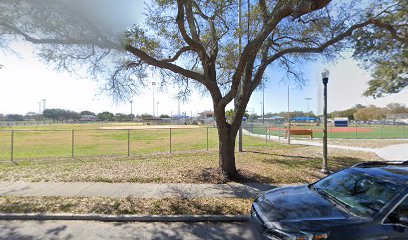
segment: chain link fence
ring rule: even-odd
[[[328,138],[349,139],[408,139],[408,125],[387,125],[383,124],[375,125],[370,125],[352,124],[347,127],[336,127],[328,124]],[[249,123],[245,123],[243,127],[249,135],[263,135],[284,137],[287,130],[287,123],[275,124]],[[323,138],[323,126],[311,125],[306,126],[302,125],[291,125],[291,129],[308,129],[312,130],[314,138]],[[309,136],[292,136],[292,138],[306,138]]]
[[[218,134],[216,127],[174,128],[156,128],[153,127],[146,129],[70,129],[28,130],[24,129],[6,130],[0,130],[0,160],[5,161],[11,161],[31,159],[54,158],[68,158],[102,156],[131,156],[156,153],[164,153],[185,152],[203,150],[217,149],[219,145]],[[259,138],[245,135],[243,141],[245,147],[258,146],[266,146],[265,140]]]

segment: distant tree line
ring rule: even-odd
[[[352,120],[368,121],[377,120],[381,120],[385,119],[387,115],[396,114],[408,114],[408,108],[403,104],[395,103],[391,103],[384,107],[378,107],[374,105],[370,105],[366,106],[358,104],[351,108],[345,110],[339,111],[335,111],[329,114],[331,118],[340,117],[346,117]]]
[[[78,113],[74,111],[62,109],[45,109],[42,114],[31,112],[25,115],[17,114],[9,114],[5,115],[0,113],[0,121],[21,121],[34,120],[41,121],[45,120],[62,121],[118,121],[130,121],[136,118],[145,120],[155,118],[150,114],[143,114],[139,115],[119,113],[114,114],[108,111],[105,111],[97,114],[93,112],[85,110]],[[162,114],[159,118],[170,118],[170,116],[166,114]]]
[[[329,118],[333,118],[344,117],[350,120],[370,121],[375,120],[384,120],[387,115],[396,114],[408,114],[408,108],[403,104],[395,103],[391,103],[384,107],[379,107],[372,105],[365,106],[361,104],[357,104],[350,108],[344,110],[338,111],[334,111],[329,114]],[[316,115],[312,112],[293,111],[289,113],[291,118],[296,117],[309,117],[318,118],[322,115]],[[277,113],[266,113],[263,118],[279,117],[288,118],[288,112],[281,112]],[[247,115],[249,121],[251,121],[262,118],[262,116],[255,113]],[[226,114],[232,114],[232,112],[227,111]]]

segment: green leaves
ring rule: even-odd
[[[143,29],[135,25],[129,28],[128,28],[126,32],[125,33],[125,43],[126,45],[130,45],[136,47],[154,57],[160,57],[161,55],[161,47],[159,41],[151,37],[149,37]]]
[[[404,0],[394,0],[392,1],[385,1],[379,4],[375,9],[385,9],[383,12],[377,13],[378,17],[372,26],[361,30],[354,35],[355,47],[354,58],[362,61],[364,67],[372,72],[372,79],[368,82],[369,88],[362,94],[365,96],[370,96],[374,98],[378,98],[388,94],[398,93],[408,85],[408,2]],[[372,12],[371,16],[375,16]],[[372,8],[375,11],[374,5]]]

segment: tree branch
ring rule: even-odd
[[[184,5],[183,0],[177,0],[178,11],[176,20],[180,32],[185,42],[195,50],[199,55],[203,62],[207,60],[209,58],[203,45],[190,37],[187,33],[185,28],[184,21],[185,12],[184,9]]]
[[[157,60],[141,50],[137,48],[130,45],[126,45],[124,49],[133,54],[141,59],[146,63],[150,65],[169,70],[175,73],[180,74],[185,77],[196,80],[206,86],[208,84],[206,80],[203,75],[183,68],[174,64],[164,61]]]
[[[109,40],[97,41],[92,40],[76,39],[64,39],[42,38],[36,38],[31,36],[16,28],[5,23],[0,23],[0,25],[5,27],[19,35],[21,35],[25,40],[34,44],[49,44],[70,45],[92,45],[107,49],[114,49],[119,51],[123,51],[123,48],[119,47],[121,46]]]
[[[167,62],[173,62],[177,60],[182,54],[188,51],[193,51],[195,50],[191,47],[189,46],[185,46],[183,47],[177,51],[175,55],[172,57],[167,59],[163,59],[162,61]]]

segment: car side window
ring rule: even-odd
[[[405,198],[394,211],[390,214],[388,218],[388,222],[402,224],[408,226],[408,197],[405,197]]]

